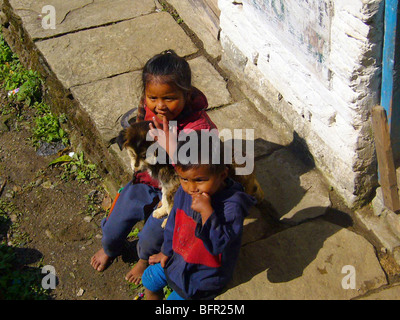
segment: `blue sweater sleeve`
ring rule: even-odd
[[[164,241],[161,250],[164,255],[171,257],[173,253],[172,244],[174,229],[175,225],[176,205],[174,204],[174,205],[168,217],[168,218],[164,231]],[[180,190],[178,190],[177,195],[179,191]]]
[[[226,247],[233,241],[242,235],[244,215],[243,208],[236,203],[231,202],[225,204],[223,216],[219,216],[215,211],[212,214],[203,226],[198,221],[196,228],[196,236],[202,240],[207,250],[213,255],[217,255],[223,253]]]

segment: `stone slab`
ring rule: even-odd
[[[46,59],[50,67],[64,86],[66,88],[88,83],[127,72],[141,69],[147,60],[156,54],[168,49],[173,49],[181,56],[186,56],[194,53],[198,50],[190,39],[167,12],[160,12],[143,16],[111,25],[82,31],[69,34],[59,37],[37,42],[36,45]]]
[[[272,155],[256,161],[255,168],[256,175],[260,184],[264,191],[266,200],[272,204],[275,209],[278,216],[276,218],[285,223],[292,224],[297,224],[309,219],[315,218],[324,214],[327,208],[331,205],[328,188],[325,184],[322,176],[316,169],[307,167],[286,148],[275,151]]]
[[[223,78],[211,64],[202,56],[197,58],[189,61],[190,66],[192,71],[192,81],[193,85],[197,87],[203,91],[207,98],[209,106],[209,108],[220,107],[218,106],[226,105],[232,102],[232,98],[227,88],[227,83]]]
[[[120,121],[121,116],[138,105],[141,94],[141,85],[140,83],[141,71],[136,71],[109,78],[104,79],[87,84],[70,88],[75,99],[79,102],[81,106],[90,116],[104,141],[105,143],[117,135],[122,128]]]
[[[393,253],[396,248],[400,248],[399,227],[399,217],[394,213],[389,210],[384,210],[380,216],[375,215],[372,208],[367,206],[355,211],[355,216],[358,222],[364,226],[368,230],[372,232],[379,242],[382,247]],[[400,259],[396,259],[398,264],[400,263]]]
[[[223,129],[228,129],[234,138],[234,129],[243,129],[243,138],[245,138],[245,129],[254,129],[254,154],[255,158],[269,154],[283,146],[289,145],[291,141],[279,134],[277,132],[265,116],[256,110],[254,106],[246,99],[236,103],[213,110],[209,111],[208,114],[213,122],[216,124],[222,136]]]
[[[395,285],[395,286],[383,289],[378,292],[373,293],[359,299],[360,300],[399,300],[400,298],[400,285]]]
[[[19,0],[10,0],[10,3],[16,14],[20,16],[25,28],[31,36],[33,40],[52,37],[58,35],[90,28],[133,18],[155,12],[156,8],[153,0],[143,0],[139,1],[125,0],[42,0],[35,1]],[[43,18],[49,13],[42,8],[47,5],[54,6],[55,12],[55,21],[56,19],[55,29],[47,28],[43,28],[42,23]]]
[[[244,224],[242,240],[242,246],[262,239],[275,233],[276,233],[276,223],[273,221],[267,208],[262,208],[253,206],[250,210],[248,216],[244,220]]]
[[[289,300],[295,299],[304,300],[348,300],[364,294],[370,290],[375,289],[387,284],[387,280],[376,256],[373,246],[362,237],[348,230],[323,220],[317,219],[282,231],[266,239],[242,247],[232,282],[227,290],[216,299],[222,300],[237,299],[244,300],[267,299],[272,300],[276,299]],[[355,271],[355,288],[344,289],[342,283],[345,277],[349,276],[349,272],[342,273],[343,267],[348,265],[353,266]]]
[[[202,41],[206,50],[211,56],[215,58],[221,55],[222,49],[220,42],[218,40],[219,27],[217,27],[213,22],[218,19],[215,17],[214,21],[210,18],[209,14],[213,14],[211,12],[207,11],[207,9],[202,2],[198,2],[197,6],[194,5],[195,1],[170,0],[169,3],[175,8],[179,15],[188,26]]]

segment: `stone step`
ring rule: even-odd
[[[242,247],[233,280],[226,291],[216,299],[221,300],[237,299],[250,300],[262,299],[268,300],[281,299],[320,300],[351,299],[364,294],[369,290],[375,289],[387,284],[386,277],[376,257],[373,246],[362,237],[348,230],[323,220],[317,219],[282,231],[268,238]],[[350,271],[345,270],[354,270],[355,287],[351,288],[352,282],[346,279],[351,276]],[[351,269],[342,269],[346,266]]]
[[[178,55],[185,56],[195,53],[197,49],[191,40],[167,12],[160,12],[143,16],[111,25],[68,34],[59,37],[37,42],[36,45],[46,59],[51,68],[66,89],[75,86],[85,84],[98,80],[141,69],[147,60],[156,54],[168,49],[175,49]],[[160,30],[169,30],[160,38]]]
[[[34,40],[42,39],[108,24],[130,19],[155,12],[156,8],[155,4],[153,0],[144,0],[133,2],[130,0],[113,0],[111,9],[109,1],[77,0],[51,0],[53,1],[43,0],[30,1],[22,0],[9,0],[10,3],[14,10],[21,18],[25,28],[32,38]],[[42,18],[50,13],[46,6],[51,5],[55,10],[55,25],[52,29],[49,20],[42,23]],[[42,27],[44,23],[46,28]]]
[[[373,293],[360,298],[357,300],[398,300],[400,296],[400,285],[398,284],[392,287],[388,287]]]
[[[281,221],[293,225],[298,224],[306,220],[315,218],[324,214],[331,204],[328,187],[320,173],[314,168],[309,167],[305,165],[289,150],[286,148],[274,152],[271,156],[256,161],[256,175],[265,193],[265,198],[275,208],[276,218]]]
[[[200,0],[194,9],[193,5],[197,1],[169,0],[168,2],[175,8],[179,15],[192,31],[193,30],[203,43],[205,48],[209,54],[215,58],[221,55],[222,49],[221,45],[218,39],[219,35],[219,26],[214,24],[217,17],[213,20],[213,15]]]

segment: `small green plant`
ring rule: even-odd
[[[88,194],[84,196],[86,200],[86,205],[87,203],[86,209],[83,213],[86,215],[92,216],[93,217],[105,210],[101,206],[102,201],[100,198],[100,194],[97,190],[93,190]]]
[[[50,111],[50,108],[45,103],[41,102],[42,103],[35,103],[34,106],[36,110],[37,117],[35,119],[35,126],[32,133],[32,138],[34,146],[38,147],[41,142],[48,142],[48,143],[61,141],[63,144],[67,145],[69,144],[69,140],[65,131],[62,129],[61,124],[66,121],[65,115],[57,116],[53,115]]]
[[[19,86],[19,90],[16,96],[16,100],[19,102],[23,102],[30,107],[34,102],[41,100],[41,88],[42,82],[37,72],[30,70],[24,72],[22,77],[23,83]]]
[[[171,294],[173,290],[167,285],[167,287],[166,285],[163,289],[163,292],[166,300],[170,294]]]
[[[136,238],[138,237],[138,233],[140,232],[139,228],[135,228],[128,234],[127,238]]]
[[[42,81],[38,73],[32,70],[26,70],[20,62],[17,55],[13,53],[5,41],[2,35],[0,33],[0,77],[1,87],[8,92],[15,90],[17,91],[9,95],[9,97],[12,101],[21,102],[29,106],[31,106],[35,101],[39,101],[41,98],[41,89]]]
[[[93,180],[100,179],[100,175],[97,173],[97,169],[95,164],[90,163],[84,159],[84,152],[75,153],[71,156],[65,155],[56,159],[52,161],[49,165],[61,165],[64,170],[60,177],[64,181],[68,181],[74,179],[82,183],[88,183]]]
[[[4,65],[5,63],[13,61],[16,58],[11,50],[5,41],[3,36],[4,35],[0,34],[0,65]]]

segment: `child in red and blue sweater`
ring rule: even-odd
[[[182,164],[179,159],[175,167],[180,179],[181,185],[175,196],[173,208],[169,216],[164,233],[164,241],[161,252],[148,258],[151,265],[144,271],[142,282],[145,288],[145,297],[149,300],[163,298],[163,287],[167,284],[174,290],[167,299],[211,299],[218,295],[232,277],[235,264],[239,254],[244,218],[248,213],[249,208],[255,204],[255,199],[243,192],[242,186],[228,177],[228,169],[223,163],[212,164],[210,160],[215,149],[211,147],[208,154],[199,150],[198,154],[200,159],[196,163]],[[179,143],[178,150],[185,144]],[[204,161],[203,157],[210,157]]]
[[[137,121],[153,120],[155,124],[148,129],[162,129],[167,126],[166,135],[168,134],[168,125],[170,121],[176,121],[176,133],[184,132],[201,129],[207,130],[216,129],[215,125],[208,116],[205,111],[208,105],[205,95],[191,84],[191,73],[190,66],[184,58],[180,57],[172,50],[168,50],[149,59],[143,69],[142,75],[143,89],[143,96],[138,112]],[[154,218],[151,213],[157,206],[161,197],[161,191],[156,180],[152,179],[147,172],[142,172],[135,175],[135,182],[129,182],[117,196],[109,216],[103,219],[101,225],[103,233],[102,246],[91,258],[91,265],[98,271],[104,271],[117,256],[121,255],[127,236],[137,221],[146,220],[145,226],[139,235],[138,252],[139,262],[126,274],[126,280],[136,284],[140,283],[142,274],[146,267],[149,256],[160,251],[163,238],[162,220]],[[173,151],[166,149],[169,155]]]

